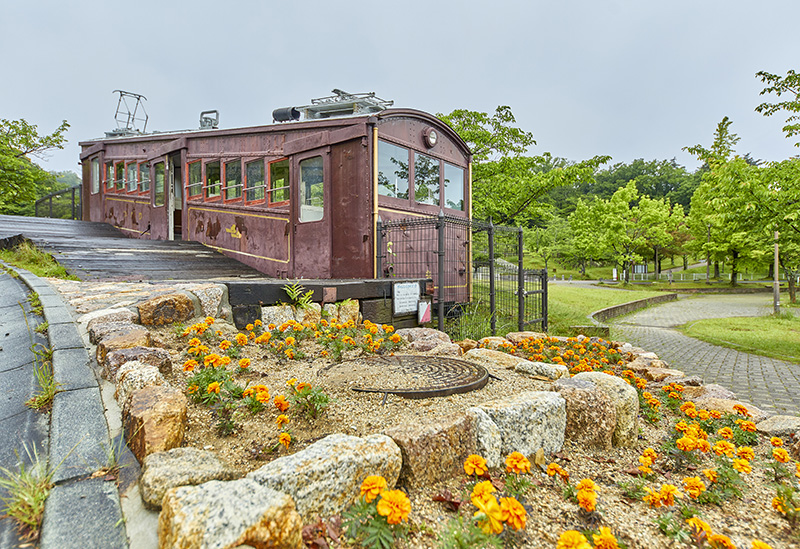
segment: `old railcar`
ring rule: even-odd
[[[470,218],[470,151],[462,139],[441,120],[425,112],[408,109],[385,109],[366,114],[314,119],[235,129],[210,129],[115,136],[80,143],[83,172],[84,220],[108,222],[132,237],[163,240],[182,239],[199,241],[274,278],[374,278],[384,276],[376,267],[376,225],[379,217],[385,221],[433,216],[443,211],[448,217]],[[466,259],[466,231],[455,246]],[[435,253],[430,256],[431,268],[423,268],[429,275],[436,269]]]

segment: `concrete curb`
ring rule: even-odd
[[[677,300],[678,294],[675,293],[668,294],[641,299],[601,309],[590,314],[589,317],[595,323],[603,322],[609,319],[625,315],[653,305]]]
[[[40,541],[42,548],[83,549],[103,540],[103,547],[120,549],[129,547],[117,486],[114,482],[98,478],[91,479],[90,475],[105,465],[111,443],[98,381],[90,366],[91,360],[69,310],[56,290],[47,282],[27,271],[9,265],[29,288],[39,295],[45,318],[48,323],[48,338],[53,354],[53,371],[55,379],[61,384],[61,391],[55,395],[50,423],[49,468],[57,467],[53,479],[55,485],[46,502]]]

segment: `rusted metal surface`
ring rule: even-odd
[[[453,358],[433,356],[396,355],[385,357],[373,357],[353,362],[351,367],[356,368],[362,366],[373,367],[377,365],[395,374],[399,373],[407,379],[407,384],[402,383],[389,386],[363,387],[354,387],[353,391],[393,394],[411,399],[438,397],[464,393],[482,388],[489,382],[489,373],[483,366]]]

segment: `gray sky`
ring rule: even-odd
[[[727,1],[680,0],[418,1],[391,2],[282,0],[174,1],[0,0],[0,50],[3,59],[0,89],[0,118],[23,118],[39,126],[40,133],[51,133],[64,118],[71,124],[68,146],[40,164],[47,170],[78,170],[78,141],[98,137],[114,127],[115,88],[145,94],[149,131],[196,128],[201,110],[219,109],[221,128],[269,124],[273,108],[306,104],[336,87],[351,92],[373,91],[398,105],[438,113],[460,108],[491,112],[499,105],[510,105],[521,128],[533,132],[538,143],[531,154],[548,152],[574,161],[605,153],[615,162],[673,158],[693,170],[698,164],[680,147],[710,143],[716,124],[726,115],[733,120],[732,130],[742,137],[737,150],[765,160],[781,160],[800,153],[780,131],[785,117],[766,118],[754,111],[763,84],[754,77],[759,69],[783,75],[790,69],[800,70],[799,2],[795,0]]]

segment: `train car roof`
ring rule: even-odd
[[[384,110],[377,113],[351,115],[311,120],[281,122],[264,125],[222,129],[218,128],[212,129],[204,128],[167,131],[159,131],[118,136],[109,136],[91,139],[79,142],[79,146],[88,147],[102,143],[125,143],[155,141],[161,141],[172,138],[210,136],[218,137],[240,135],[255,133],[289,132],[295,130],[304,130],[318,128],[345,127],[360,124],[374,124],[383,119],[408,117],[422,119],[444,131],[448,137],[455,141],[469,154],[472,154],[467,144],[450,126],[440,119],[426,112],[414,109],[393,108]]]

